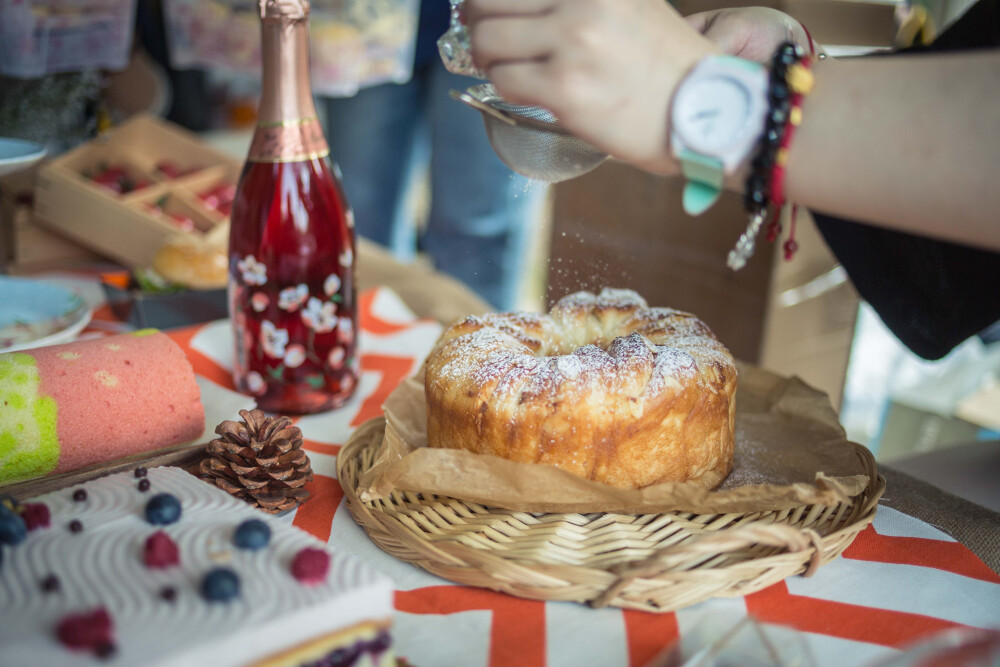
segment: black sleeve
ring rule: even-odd
[[[1000,319],[1000,253],[993,252],[840,219],[814,211],[816,222],[829,247],[844,267],[861,296],[870,303],[893,333],[916,354],[928,359],[940,358],[965,339],[982,331]],[[998,0],[981,0],[929,46],[900,53],[987,48],[1000,46],[1000,12]],[[996,223],[1000,226],[999,210]]]

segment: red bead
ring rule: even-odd
[[[777,239],[780,234],[782,230],[782,226],[779,222],[775,221],[769,224],[766,238],[768,242],[773,242]]]
[[[791,260],[798,249],[798,244],[794,239],[790,239],[785,242],[784,246],[784,254],[785,260]]]

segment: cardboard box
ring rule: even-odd
[[[710,210],[695,219],[683,212],[681,204],[682,179],[656,176],[611,160],[594,171],[554,187],[551,247],[546,298],[549,305],[566,294],[583,289],[594,291],[606,286],[636,289],[653,306],[667,306],[692,312],[705,321],[737,357],[752,363],[759,362],[771,281],[773,246],[762,241],[754,257],[743,270],[734,273],[725,265],[727,255],[748,222],[739,195],[726,192]]]
[[[845,276],[836,272],[837,265],[806,211],[800,210],[796,235],[800,248],[794,259],[786,263],[774,244],[767,243],[762,231],[754,257],[737,273],[726,267],[726,257],[748,222],[739,195],[726,192],[715,206],[695,219],[684,213],[681,204],[682,179],[654,176],[620,163],[610,162],[591,173],[555,186],[547,293],[548,304],[573,291],[611,286],[635,289],[652,305],[683,309],[701,317],[736,357],[788,376],[797,376],[828,394],[835,407],[839,406],[853,337],[858,298]]]
[[[160,247],[170,238],[179,235],[201,236],[210,233],[228,220],[228,216],[212,208],[199,196],[222,184],[236,184],[241,166],[237,161],[208,147],[193,134],[148,115],[141,115],[130,120],[104,137],[84,145],[48,163],[40,169],[35,194],[35,213],[40,221],[50,229],[128,267],[148,267]],[[108,167],[124,168],[128,181],[142,186],[119,194],[95,182],[95,175]],[[166,162],[184,175],[173,177],[162,169]],[[194,228],[187,231],[176,222],[176,215]]]
[[[835,409],[841,405],[860,299],[844,271],[826,245],[807,210],[800,208],[796,222],[796,237],[799,249],[792,261],[784,261],[780,255],[775,258],[762,340],[760,364],[772,371],[787,376],[797,376],[828,395]],[[788,219],[783,226],[788,229]]]
[[[674,0],[673,5],[683,16],[705,11],[745,6],[760,6],[773,8],[784,12],[807,27],[814,40],[820,44],[831,45],[892,46],[896,30],[895,15],[896,2],[881,2],[842,0],[763,0],[750,2],[737,0]]]

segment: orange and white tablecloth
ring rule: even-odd
[[[314,499],[283,519],[310,532],[339,549],[364,559],[393,580],[397,590],[394,635],[398,654],[421,667],[453,665],[465,667],[513,665],[528,667],[597,665],[611,667],[644,665],[665,647],[703,627],[706,619],[745,617],[796,628],[817,665],[862,665],[893,656],[900,648],[937,632],[955,628],[987,628],[1000,626],[1000,578],[964,546],[928,524],[890,508],[881,506],[874,521],[840,557],[810,578],[794,577],[743,598],[708,601],[674,613],[654,614],[608,608],[599,610],[573,603],[529,601],[486,590],[457,585],[398,560],[377,548],[345,509],[342,490],[336,479],[336,455],[355,427],[380,414],[382,401],[398,383],[417,369],[442,328],[436,322],[416,319],[395,293],[383,288],[360,295],[360,347],[362,374],[355,397],[340,410],[298,419],[316,475],[311,487]],[[230,389],[232,347],[228,322],[222,321],[168,332],[185,350],[199,375]],[[110,317],[99,309],[91,329],[116,328]]]

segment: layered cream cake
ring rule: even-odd
[[[118,474],[38,497],[13,508],[9,502],[0,507],[0,664],[39,667],[51,665],[236,666],[364,666],[396,664],[389,639],[393,600],[392,584],[361,561],[338,552],[285,521],[264,514],[177,468],[159,468]]]

